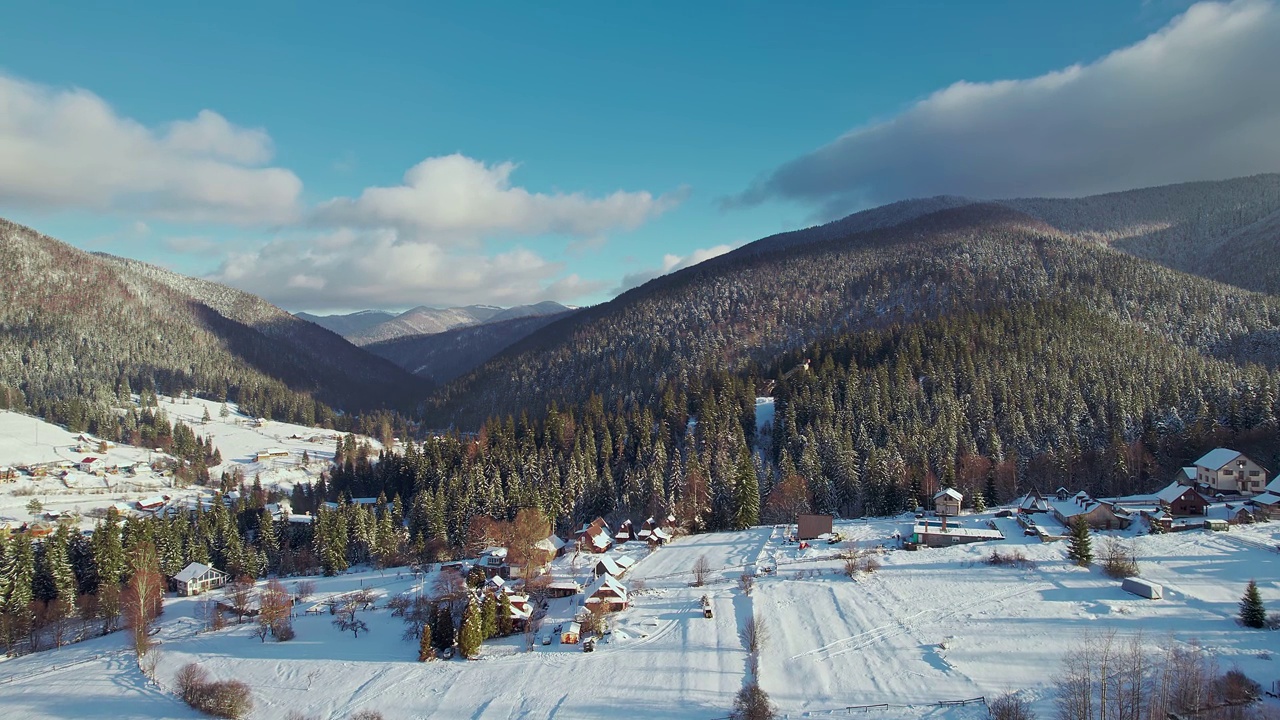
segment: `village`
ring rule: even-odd
[[[1237,602],[1246,582],[1255,577],[1269,608],[1280,606],[1280,565],[1274,519],[1276,483],[1250,483],[1251,459],[1224,449],[1210,452],[1158,494],[1097,500],[1067,489],[1029,493],[1014,503],[978,511],[950,488],[938,492],[931,507],[892,518],[842,520],[820,515],[801,515],[794,524],[698,535],[679,533],[668,516],[614,526],[598,517],[566,537],[553,534],[538,541],[536,568],[513,563],[510,548],[488,545],[466,559],[413,567],[356,568],[335,577],[287,578],[296,640],[263,643],[253,632],[259,586],[248,591],[219,569],[195,563],[169,579],[170,595],[158,627],[158,666],[151,681],[131,662],[121,633],[0,662],[0,686],[13,707],[35,714],[71,714],[86,703],[127,716],[187,716],[191,711],[174,699],[171,676],[184,664],[197,661],[215,677],[239,677],[253,689],[256,717],[347,717],[364,708],[393,717],[597,717],[632,703],[654,718],[724,717],[725,703],[740,687],[749,663],[741,629],[753,618],[771,630],[758,660],[758,679],[785,715],[822,715],[870,705],[881,718],[986,718],[985,699],[1016,691],[1045,716],[1051,714],[1056,668],[1085,628],[1104,627],[1143,637],[1154,646],[1200,647],[1220,666],[1238,668],[1273,693],[1280,677],[1269,632],[1243,630],[1236,622]],[[433,662],[417,662],[418,643],[406,640],[397,607],[460,585],[478,595],[505,596],[510,634],[486,640],[473,661],[446,652]],[[1100,542],[1115,537],[1131,549],[1144,584],[1134,585],[1066,560],[1068,527],[1081,517]],[[333,625],[343,611],[365,624],[355,636]],[[991,565],[992,553],[1021,556],[1019,565]],[[209,625],[210,607],[225,618],[216,630]]]

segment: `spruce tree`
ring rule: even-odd
[[[34,619],[33,606],[33,583],[36,571],[34,552],[29,536],[22,534],[7,542],[0,570],[0,581],[5,593],[0,606],[0,625],[7,648],[12,649],[13,645],[28,632]]]
[[[498,631],[498,635],[503,637],[511,635],[514,630],[512,616],[512,608],[510,597],[505,593],[501,593],[498,598],[496,618]]]
[[[436,609],[434,622],[430,623],[433,630],[433,642],[435,649],[444,650],[453,647],[456,639],[456,634],[452,614],[448,603],[440,603]]]
[[[1088,567],[1093,562],[1093,554],[1089,527],[1083,516],[1078,516],[1070,523],[1070,532],[1068,552],[1068,558],[1081,567]]]
[[[492,593],[486,593],[481,605],[481,621],[482,639],[489,639],[497,636],[498,632],[497,613],[498,605],[497,601]]]
[[[468,601],[463,613],[461,628],[458,633],[458,649],[461,656],[468,659],[472,659],[478,656],[483,637],[482,619],[478,604],[472,596]]]
[[[758,480],[751,457],[750,452],[744,449],[740,456],[735,473],[736,509],[735,526],[739,529],[746,529],[759,523],[760,501]]]
[[[1262,629],[1267,626],[1267,617],[1264,605],[1255,580],[1250,579],[1246,591],[1239,604],[1240,610],[1239,617],[1240,621],[1245,627]]]

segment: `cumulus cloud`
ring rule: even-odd
[[[0,75],[0,203],[44,210],[85,209],[102,212],[123,212],[166,220],[247,224],[292,222],[297,216],[301,182],[290,170],[264,166],[272,156],[272,143],[264,131],[237,127],[215,112],[204,110],[191,120],[181,120],[153,129],[117,114],[103,99],[82,89],[60,90]]]
[[[312,215],[316,224],[365,228],[395,228],[406,235],[425,236],[436,242],[470,241],[480,236],[510,234],[536,235],[550,232],[588,238],[611,230],[633,229],[680,203],[683,193],[654,196],[650,193],[618,191],[603,197],[590,197],[582,193],[536,193],[511,185],[511,176],[518,166],[509,162],[490,165],[460,154],[425,159],[405,173],[402,186],[366,188],[358,198],[337,198],[321,204]]]
[[[611,292],[616,295],[641,285],[660,276],[695,265],[733,250],[737,246],[726,244],[722,244],[707,248],[697,249],[687,255],[665,254],[661,266],[654,268],[647,268],[624,275],[619,284]]]
[[[448,305],[478,303],[510,305],[549,300],[568,300],[599,291],[603,286],[572,274],[563,276],[564,267],[521,247],[493,254],[459,252],[435,242],[403,242],[395,230],[383,229],[367,231],[344,228],[318,236],[280,237],[253,251],[232,254],[210,278],[249,291],[287,308],[320,311],[360,308],[394,308],[418,305]]]
[[[984,83],[959,82],[926,98],[895,117],[851,131],[827,145],[776,168],[727,205],[786,199],[815,205],[825,219],[870,205],[912,197],[953,194],[977,197],[1072,196],[1199,179],[1216,179],[1280,170],[1280,7],[1272,0],[1240,0],[1227,4],[1206,2],[1195,5],[1150,37],[1086,65],[1076,65],[1035,78]]]

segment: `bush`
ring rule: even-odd
[[[291,623],[285,622],[276,625],[273,630],[274,637],[279,642],[285,642],[296,638],[296,633]]]
[[[751,682],[743,687],[736,696],[733,713],[729,716],[735,720],[772,720],[776,715],[776,711],[766,692],[756,682]]]
[[[1016,567],[1023,569],[1034,569],[1036,565],[1035,561],[1028,559],[1021,549],[1015,549],[1006,554],[1001,552],[997,549],[993,549],[991,553],[984,562],[989,565],[1001,567],[1007,566]]]
[[[175,678],[179,696],[192,708],[216,717],[236,719],[246,716],[252,709],[253,704],[250,687],[241,681],[234,680],[209,682],[207,673],[198,664],[190,663],[179,670]]]
[[[992,720],[1035,720],[1035,716],[1027,703],[1014,693],[1010,693],[998,697],[989,704],[989,712]]]
[[[1117,579],[1137,576],[1140,570],[1133,551],[1116,538],[1109,538],[1104,548],[1103,569],[1108,576]]]

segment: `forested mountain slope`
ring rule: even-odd
[[[822,338],[1008,304],[1066,297],[1076,298],[1127,328],[1152,333],[1164,342],[1238,362],[1277,363],[1280,299],[1256,294],[1173,271],[1099,244],[1073,238],[1042,220],[997,204],[974,204],[924,215],[896,226],[754,255],[723,256],[652,282],[541,330],[441,392],[436,419],[474,426],[488,416],[527,411],[538,415],[549,401],[575,406],[596,393],[610,403],[650,403],[667,383],[681,383],[712,369],[749,372]]]
[[[343,335],[353,343],[362,346],[403,338],[440,333],[455,329],[518,318],[559,314],[567,310],[566,306],[551,301],[505,308],[486,305],[474,305],[441,309],[422,306],[414,308],[384,321]]]
[[[317,315],[305,312],[297,312],[296,316],[325,328],[345,337],[364,331],[377,325],[395,318],[395,313],[376,310],[365,310],[347,314]]]
[[[21,226],[0,220],[0,380],[7,405],[26,405],[39,414],[63,422],[86,413],[101,413],[123,390],[150,387],[167,392],[194,391],[237,400],[248,412],[311,423],[333,415],[328,406],[354,411],[412,405],[426,390],[424,383],[386,361],[367,354],[331,332],[293,316],[255,296],[206,281],[185,277],[144,263],[87,253]]]
[[[403,368],[437,385],[443,385],[476,368],[507,347],[549,324],[565,317],[572,311],[557,305],[562,310],[555,314],[514,315],[510,318],[457,328],[438,333],[406,336],[367,345],[363,349],[389,360]]]

